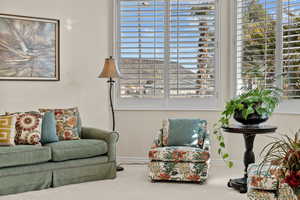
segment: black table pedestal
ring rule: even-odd
[[[227,185],[229,186],[227,187],[231,187],[237,190],[241,193],[247,193],[247,177],[243,177],[243,178],[234,179],[230,179]]]
[[[273,133],[276,131],[277,127],[273,126],[262,126],[264,125],[258,126],[247,126],[231,125],[228,127],[223,127],[223,131],[230,133],[236,133],[243,134],[244,138],[246,151],[245,150],[244,157],[244,164],[245,168],[244,171],[244,175],[242,178],[234,179],[230,179],[227,185],[237,190],[241,193],[246,193],[247,191],[247,170],[249,165],[253,163],[255,163],[255,155],[253,151],[254,141],[257,134],[262,134]]]
[[[228,187],[232,187],[237,190],[241,193],[246,193],[247,191],[247,170],[249,165],[253,163],[255,163],[255,155],[253,151],[253,147],[256,134],[243,134],[245,143],[246,150],[244,154],[244,167],[245,165],[244,173],[244,177],[242,178],[234,179],[230,179],[228,183]]]

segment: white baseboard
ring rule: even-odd
[[[149,162],[149,159],[146,157],[132,157],[124,156],[121,156],[117,157],[117,162],[120,163],[144,163]]]
[[[128,164],[142,164],[150,162],[148,161],[150,160],[146,157],[142,157],[125,156],[121,156],[117,157],[117,163]],[[221,166],[222,166],[226,167],[224,161],[221,159],[212,159],[211,162],[212,165]],[[234,166],[237,167],[241,168],[243,167],[240,161],[235,161],[234,159]]]

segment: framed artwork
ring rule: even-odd
[[[20,80],[57,81],[60,79],[59,62],[59,20],[55,19],[40,18],[5,14],[0,14],[0,80]]]

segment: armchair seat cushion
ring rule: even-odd
[[[272,165],[268,165],[264,166],[260,169],[259,165],[255,164],[253,164],[248,167],[248,187],[253,189],[266,190],[277,190],[279,185],[280,176],[282,172],[279,166]]]
[[[207,180],[208,176],[209,163],[199,162],[195,163],[191,162],[173,162],[155,161],[151,161],[149,164],[150,173],[149,176],[152,180],[173,181],[179,181],[196,182],[203,183]]]
[[[149,151],[149,156],[150,160],[155,161],[163,161],[182,162],[205,162],[209,160],[210,158],[210,153],[199,148],[194,147],[180,146],[170,146],[166,147],[160,147],[154,148]]]
[[[79,159],[93,157],[105,154],[108,152],[108,146],[106,142],[102,140],[86,139],[83,139],[79,140],[70,140],[60,141],[55,143],[51,143],[44,145],[50,147],[52,152],[52,161],[63,161],[75,159]]]

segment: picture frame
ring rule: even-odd
[[[10,81],[8,80],[17,81],[60,81],[60,50],[59,46],[60,40],[60,21],[57,19],[23,16],[19,15],[5,14],[0,14],[0,80]]]

